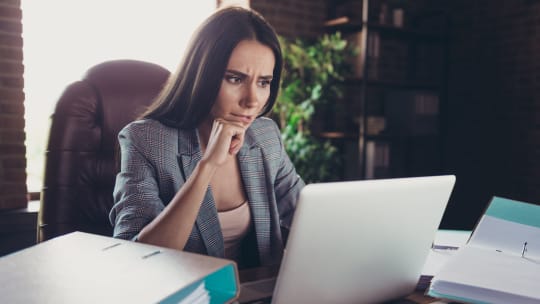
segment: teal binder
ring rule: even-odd
[[[238,271],[236,263],[232,261],[119,239],[79,232],[75,232],[58,237],[4,257],[0,258],[0,297],[2,302],[11,303],[189,303],[190,297],[197,297],[207,303],[231,303],[238,297],[239,291]]]
[[[504,220],[540,228],[540,206],[515,200],[499,197],[493,197],[484,215],[490,216]]]

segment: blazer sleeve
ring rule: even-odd
[[[278,168],[274,184],[274,189],[276,197],[276,201],[280,218],[280,226],[289,229],[293,219],[294,213],[301,189],[305,186],[305,184],[301,177],[298,175],[293,164],[285,150],[279,129],[274,123],[276,135],[279,139],[280,147],[280,154]]]
[[[117,175],[113,194],[114,204],[110,212],[109,219],[114,228],[113,236],[119,238],[136,240],[138,233],[164,209],[164,204],[159,196],[159,191],[155,168],[150,161],[150,149],[145,138],[144,126],[130,124],[120,132],[118,137],[119,141],[121,156],[121,164],[120,171]]]

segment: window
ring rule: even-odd
[[[181,58],[182,53],[194,29],[210,14],[215,10],[216,0],[179,1],[175,0],[91,0],[50,0],[44,1],[22,0],[25,78],[25,106],[28,188],[30,192],[37,192],[41,190],[44,165],[44,157],[49,128],[49,118],[60,95],[67,85],[79,79],[88,68],[103,61],[114,59],[135,59],[153,62],[161,65],[173,71]]]

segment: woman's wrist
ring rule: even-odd
[[[205,159],[201,159],[197,165],[197,170],[200,172],[197,172],[203,176],[206,176],[210,178],[214,175],[217,169],[217,166]]]

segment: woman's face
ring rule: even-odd
[[[207,120],[210,124],[214,119],[219,118],[230,121],[239,122],[247,128],[260,113],[267,101],[270,95],[270,84],[272,80],[275,62],[275,58],[272,50],[268,47],[255,40],[243,40],[234,49],[229,60],[220,88],[217,99],[210,112],[210,118]]]

